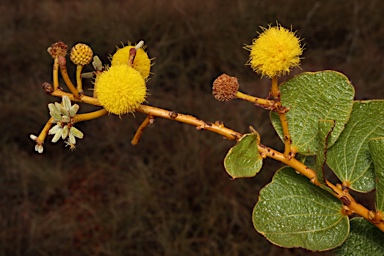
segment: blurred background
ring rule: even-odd
[[[43,155],[34,152],[34,142],[29,139],[30,134],[38,134],[49,117],[47,103],[61,100],[45,94],[41,88],[42,82],[52,82],[52,60],[46,50],[52,43],[62,40],[70,47],[79,42],[88,43],[105,64],[109,57],[118,47],[143,40],[154,63],[148,86],[149,90],[148,104],[196,116],[206,121],[223,121],[226,126],[242,133],[248,132],[251,125],[260,133],[262,143],[280,150],[282,145],[269,122],[268,113],[248,103],[237,100],[226,103],[217,102],[211,95],[211,86],[214,79],[223,73],[238,77],[241,91],[261,97],[268,96],[269,80],[258,77],[246,64],[249,52],[242,48],[251,42],[263,28],[277,23],[298,32],[305,46],[301,69],[296,68],[289,76],[305,71],[332,69],[344,73],[356,88],[356,99],[384,98],[384,28],[382,24],[384,2],[379,0],[310,1],[306,0],[235,0],[187,1],[175,0],[109,1],[95,0],[89,1],[3,0],[0,5],[0,87],[0,134],[0,255],[306,255],[310,252],[300,249],[285,249],[274,246],[254,230],[251,219],[251,213],[261,188],[269,183],[273,174],[282,165],[270,160],[265,161],[263,169],[255,178],[231,180],[223,168],[223,158],[234,143],[208,131],[197,131],[194,127],[158,118],[155,123],[147,128],[137,146],[132,146],[129,142],[145,116],[139,113],[120,117],[111,115],[76,125],[86,136],[78,141],[76,150],[72,152],[60,141],[56,144],[46,141]],[[81,104],[79,112],[87,112],[97,108]],[[75,66],[68,64],[69,72],[74,79]],[[332,252],[317,252],[310,255],[332,255]],[[92,82],[85,82],[85,89],[92,88]],[[89,65],[84,71],[93,70]]]

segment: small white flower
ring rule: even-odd
[[[61,117],[61,113],[60,112],[55,105],[56,104],[51,103],[47,105],[49,106],[48,107],[50,111],[50,114],[56,122],[60,121]]]
[[[84,135],[81,131],[76,128],[72,126],[70,130],[70,133],[69,134],[74,136],[75,137],[80,138],[78,139],[82,139],[84,136]],[[74,142],[73,144],[75,144]]]
[[[36,142],[35,148],[35,152],[36,151],[41,154],[42,153],[44,149],[42,144],[37,142],[36,143],[37,138],[38,138],[36,135],[30,134],[30,138],[35,142]]]
[[[135,49],[137,50],[143,47],[144,46],[144,42],[142,39],[137,45],[136,43]]]
[[[68,125],[64,126],[62,133],[62,138],[64,141],[67,137],[69,132]]]
[[[59,123],[58,123],[48,131],[49,136],[50,135],[53,135],[59,132],[61,132],[62,128],[61,124]]]
[[[75,104],[70,108],[70,112],[69,110],[70,114],[70,117],[74,117],[78,111],[79,109],[79,105]]]
[[[53,138],[52,139],[52,143],[56,143],[62,136],[63,130],[62,128],[55,133]]]
[[[36,151],[41,154],[43,151],[44,150],[43,145],[39,144],[36,144],[35,147],[35,151]]]

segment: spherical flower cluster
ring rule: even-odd
[[[151,61],[148,56],[144,49],[140,47],[140,48],[136,49],[136,55],[134,59],[133,65],[132,67],[138,71],[144,79],[148,78],[150,73]],[[112,56],[111,65],[113,66],[117,65],[128,64],[130,50],[136,46],[127,46],[117,50],[115,54]]]
[[[97,97],[101,105],[108,111],[113,114],[120,115],[132,112],[144,102],[147,94],[145,80],[137,70],[127,65],[113,65],[106,71],[102,73],[96,78],[95,87]]]
[[[236,92],[237,94],[239,88],[239,84],[237,78],[235,77],[231,77],[225,74],[223,74],[217,78],[213,83],[212,93],[215,98],[220,101],[228,101],[233,99],[236,98]]]
[[[289,73],[291,68],[294,67],[299,66],[300,62],[300,55],[302,54],[303,50],[300,44],[300,40],[293,32],[278,25],[274,27],[270,27],[267,29],[263,28],[263,31],[256,40],[254,38],[252,45],[246,47],[246,49],[250,50],[250,56],[249,63],[254,71],[262,75],[271,78]]]
[[[70,54],[70,58],[73,63],[77,65],[83,65],[83,66],[88,64],[92,61],[93,53],[92,49],[87,45],[82,43],[78,43],[72,48]]]

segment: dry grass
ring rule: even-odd
[[[231,181],[223,168],[222,161],[228,148],[234,144],[208,132],[198,132],[195,128],[159,119],[146,130],[140,144],[133,148],[129,142],[144,116],[125,116],[121,119],[111,116],[78,125],[85,135],[75,152],[69,152],[67,148],[47,142],[43,155],[36,155],[28,135],[39,131],[48,117],[46,103],[57,100],[41,92],[40,84],[51,79],[51,60],[45,49],[55,41],[62,40],[71,46],[79,41],[89,43],[105,63],[120,42],[146,40],[150,57],[156,57],[152,77],[148,84],[151,95],[147,101],[153,105],[195,115],[208,121],[222,120],[228,127],[246,133],[250,124],[261,133],[263,143],[281,148],[268,121],[268,114],[244,102],[235,101],[224,104],[215,101],[210,94],[211,82],[223,72],[239,77],[242,91],[266,97],[268,81],[255,76],[245,64],[248,56],[242,45],[250,44],[260,27],[278,21],[285,26],[292,26],[305,41],[306,49],[302,69],[306,71],[334,69],[344,72],[357,88],[357,98],[384,97],[381,87],[384,81],[382,56],[384,36],[381,18],[384,7],[382,1],[309,1],[304,0],[246,1],[110,1],[4,1],[0,5],[1,40],[0,45],[1,68],[2,72],[0,102],[1,137],[0,162],[0,255],[307,255],[306,251],[298,249],[292,250],[272,246],[252,228],[251,212],[259,191],[270,179],[278,165],[272,161],[266,161],[262,173],[255,178]],[[83,106],[82,111],[91,109]],[[317,255],[330,255],[326,252]]]

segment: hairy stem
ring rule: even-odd
[[[271,110],[275,108],[275,101],[256,97],[246,94],[243,93],[239,91],[236,93],[236,97],[239,99],[245,100],[249,102],[253,103],[259,106],[261,106],[267,109],[271,109]]]
[[[51,94],[53,96],[61,97],[65,96],[69,97],[70,100],[76,102],[82,102],[93,105],[97,106],[101,106],[97,99],[93,97],[91,97],[84,95],[80,98],[75,97],[73,94],[65,92],[59,89],[58,90],[54,90]]]
[[[53,118],[51,117],[47,122],[40,133],[36,140],[36,143],[42,145],[44,143],[46,136],[47,136],[49,131],[52,126],[52,124]]]
[[[108,114],[108,111],[103,108],[103,109],[98,110],[93,112],[81,114],[78,114],[73,117],[73,119],[75,123],[79,122],[86,121],[98,118],[107,114]]]
[[[289,131],[288,124],[286,116],[286,110],[282,107],[280,97],[280,92],[278,84],[278,79],[279,78],[276,77],[272,78],[272,83],[271,94],[276,102],[277,110],[277,112],[279,116],[283,131],[283,136],[285,148],[284,152],[284,156],[289,159],[293,158],[295,154],[296,153],[292,150],[291,143],[292,143],[291,138]],[[279,111],[280,109],[284,109],[284,111]]]
[[[62,77],[64,81],[68,88],[71,92],[76,98],[79,98],[79,94],[77,90],[70,79],[68,75],[68,74],[67,70],[66,65],[60,65],[60,69]]]
[[[311,169],[295,158],[289,158],[285,157],[285,155],[275,150],[265,146],[261,144],[259,144],[258,149],[259,153],[264,155],[270,158],[274,159],[290,166],[301,173],[303,175],[310,179],[312,183],[318,186],[320,186],[320,182],[319,182],[315,171]]]
[[[150,115],[148,115],[139,127],[132,140],[131,139],[131,144],[133,145],[137,145],[143,132],[146,127],[154,122],[154,116]]]
[[[58,74],[59,66],[58,57],[56,57],[55,59],[54,57],[53,72],[53,86],[54,90],[58,89],[59,85],[59,81]]]
[[[83,67],[82,65],[77,65],[76,72],[76,86],[77,84],[76,88],[79,94],[84,94],[82,86],[82,79],[81,75]]]
[[[182,114],[172,111],[162,109],[155,107],[144,105],[142,105],[135,110],[146,114],[160,117],[196,126],[197,130],[208,130],[214,132],[223,136],[228,139],[233,140],[238,140],[243,135],[239,133],[227,128],[220,122],[210,123],[212,122],[206,122],[193,116],[189,115]]]

